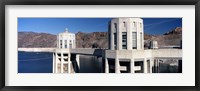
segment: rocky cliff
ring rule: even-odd
[[[54,35],[46,33],[25,32],[18,32],[18,47],[21,48],[33,48],[52,47],[56,47],[56,35]],[[79,32],[77,33],[76,34],[76,47],[79,48],[108,48],[108,33],[106,32],[95,32],[89,33]],[[154,40],[158,41],[158,46],[163,46],[178,45],[180,44],[180,40],[182,40],[182,28],[180,27],[178,27],[173,30],[168,31],[170,32],[165,33],[162,35],[154,35],[144,34],[145,46],[148,46],[149,42],[149,41]]]
[[[46,33],[42,33],[28,32],[18,32],[18,47],[21,48],[33,48],[48,47],[56,47],[56,35],[54,35]]]
[[[158,47],[167,46],[180,46],[180,42],[182,39],[182,28],[180,27],[176,27],[175,29],[168,31],[170,32],[165,33],[162,35],[151,35],[145,34],[144,38],[145,42],[145,44],[144,42],[145,46],[149,46],[148,45],[151,40],[154,40],[158,42]]]

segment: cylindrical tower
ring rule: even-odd
[[[65,32],[61,33],[60,32],[57,36],[57,49],[56,49],[54,54],[53,52],[53,73],[73,73],[71,58],[70,48],[71,49],[77,48],[76,47],[75,42],[76,44],[75,38],[75,34],[71,33],[69,33],[67,28],[66,27]]]
[[[144,37],[143,28],[143,20],[140,18],[115,18],[117,19],[113,19],[108,23],[110,23],[109,26],[109,49],[114,50],[139,50],[144,49],[144,40],[143,35]]]
[[[66,27],[65,32],[59,33],[57,37],[57,48],[61,49],[65,48],[69,48],[72,49],[76,48],[76,45],[75,34],[71,33],[69,33],[67,28]]]
[[[117,19],[113,19],[108,23],[110,23],[109,26],[109,49],[114,50],[132,50],[134,49],[139,50],[144,49],[144,40],[143,35],[144,37],[143,20],[140,18],[115,18]]]
[[[150,48],[153,49],[158,49],[158,45],[157,41],[151,41],[150,44]]]

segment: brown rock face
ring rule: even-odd
[[[144,44],[147,45],[148,45],[149,41],[154,40],[158,42],[158,47],[165,46],[177,45],[178,47],[180,44],[180,40],[182,40],[182,28],[180,27],[176,27],[176,28],[168,32],[163,34],[164,35],[151,35],[145,34],[144,39],[145,40],[146,40]]]
[[[56,35],[54,35],[46,33],[42,33],[26,32],[18,32],[18,47],[21,48],[35,48],[50,47],[56,47]]]
[[[165,35],[178,34],[182,34],[182,27],[176,27],[175,29],[168,32],[163,35]]]
[[[18,47],[26,48],[30,47],[34,48],[39,47],[56,47],[56,35],[54,35],[46,33],[42,33],[26,32],[18,32]],[[108,33],[106,32],[95,32],[89,33],[80,32],[76,33],[76,48],[108,48]],[[158,47],[163,46],[178,45],[180,44],[180,40],[182,40],[182,28],[180,27],[175,28],[175,29],[168,32],[163,35],[154,35],[144,34],[144,39],[145,41],[144,46],[148,47],[149,41],[153,40],[158,41]]]
[[[79,48],[108,48],[108,33],[106,32],[98,32],[88,33],[78,32],[76,35],[76,47]]]
[[[56,35],[54,35],[46,33],[42,33],[28,32],[18,32],[18,47],[21,48],[35,48],[52,47],[56,47],[56,37],[57,39]],[[108,48],[107,32],[98,32],[88,33],[78,32],[76,35],[76,47],[79,48]]]

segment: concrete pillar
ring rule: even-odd
[[[80,61],[78,53],[76,56],[76,60],[78,68],[78,72],[80,69]]]
[[[58,62],[57,58],[58,60],[57,52],[55,52],[55,69],[54,69],[56,74],[57,72],[58,74],[58,63],[57,60]]]
[[[120,68],[119,59],[117,57],[115,60],[115,73],[120,73]]]
[[[127,34],[127,50],[132,50],[132,29],[129,27],[133,24],[128,22],[132,22],[129,20],[130,21],[126,22],[126,26]]]
[[[70,64],[71,66],[70,58],[70,56],[71,58],[70,53],[68,53],[68,73],[71,73],[71,67]]]
[[[159,73],[159,59],[157,59],[157,73]]]
[[[63,62],[64,64],[63,53],[62,51],[61,54],[61,73],[64,73],[63,69],[64,67]]]
[[[110,32],[110,41],[109,39],[110,44],[111,45],[109,45],[111,50],[114,50],[114,34],[113,29],[114,31],[113,25],[110,26],[112,26]]]
[[[154,59],[154,72],[157,73],[157,59]]]
[[[152,57],[150,60],[150,66],[149,70],[150,68],[150,73],[153,73],[152,69],[153,67],[153,63],[154,59]]]
[[[155,73],[157,73],[157,59],[153,60],[155,61],[155,68],[154,66],[155,70]]]
[[[143,67],[144,73],[147,73],[147,67],[148,69],[147,65],[147,62],[146,58],[144,58],[143,63]]]
[[[119,27],[120,29],[121,27],[120,28],[118,23],[117,36],[117,50],[122,50],[122,31],[119,31]]]
[[[109,67],[108,60],[109,59],[105,58],[105,73],[109,73]]]
[[[54,52],[53,54],[53,66],[52,73],[55,73],[55,61]]]
[[[155,59],[155,72],[158,73],[159,73],[159,59]]]
[[[134,66],[135,68],[135,64],[134,59],[131,59],[130,65],[131,67],[130,66],[131,70],[130,68],[131,72],[131,73],[135,73]]]

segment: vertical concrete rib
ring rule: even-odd
[[[57,58],[58,60],[57,52],[56,50],[55,55],[55,70],[54,68],[56,74],[58,71],[58,64],[57,60],[58,62]]]
[[[76,54],[76,60],[78,68],[78,73],[80,70],[80,63],[79,54]]]
[[[157,74],[157,59],[155,59],[155,71]]]
[[[70,64],[71,66],[70,58],[71,56],[69,51],[68,53],[68,68],[67,66],[68,70],[68,73],[71,73],[71,69]]]
[[[64,66],[63,63],[64,60],[63,59],[63,52],[61,52],[61,73],[65,73],[63,71]]]
[[[119,59],[117,57],[115,60],[115,73],[120,73],[120,68]]]
[[[149,70],[150,68],[150,73],[153,73],[152,69],[153,67],[153,58],[150,58],[150,66]]]
[[[55,61],[54,52],[53,54],[53,66],[52,73],[55,73]]]
[[[130,64],[131,68],[130,66],[131,69],[131,73],[135,73],[134,67],[135,67],[134,57],[133,59],[132,57]]]
[[[155,69],[156,67],[156,73],[160,72],[159,71],[159,59],[156,59],[156,64]]]
[[[147,73],[147,63],[146,58],[144,58],[143,63],[144,74],[145,73]]]
[[[109,73],[109,67],[108,60],[109,59],[105,58],[105,73]]]

